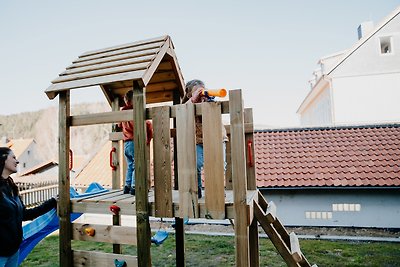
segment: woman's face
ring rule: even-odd
[[[8,172],[7,176],[8,175],[18,172],[17,171],[17,167],[19,163],[19,162],[16,158],[16,157],[12,151],[8,154],[7,158],[5,162],[3,173],[6,172]]]

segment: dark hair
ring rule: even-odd
[[[189,100],[188,93],[190,93],[192,91],[193,87],[200,85],[200,86],[205,87],[205,85],[203,81],[197,79],[193,79],[186,83],[185,88],[185,95],[182,101],[183,104]]]
[[[131,102],[133,97],[133,90],[129,90],[129,92],[128,90],[124,96],[125,99],[129,102]]]
[[[0,147],[0,175],[2,175],[4,169],[5,163],[6,159],[7,161],[8,156],[12,151],[10,148],[6,147]],[[18,186],[16,185],[11,177],[2,177],[1,179],[5,179],[7,184],[11,187],[12,190],[14,195],[17,196],[19,193]],[[0,199],[2,196],[2,194],[0,194]]]

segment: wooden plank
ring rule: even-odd
[[[72,206],[72,212],[81,213],[86,213],[105,214],[110,214],[109,206],[113,205],[115,203],[102,203],[102,204],[90,202],[84,202],[80,203],[73,203]],[[120,214],[123,215],[136,215],[136,209],[134,204],[130,203],[117,203],[120,208]]]
[[[171,37],[169,40],[170,44],[169,48],[167,51],[168,55],[172,56],[171,57],[171,63],[174,67],[173,70],[178,80],[179,88],[179,93],[181,97],[183,97],[185,93],[185,85],[183,77],[176,55],[174,51],[174,46],[172,42]]]
[[[174,81],[164,81],[166,82],[152,83],[148,84],[146,87],[146,92],[148,93],[168,91],[171,91],[178,88],[178,84]]]
[[[168,37],[169,36],[165,35],[163,36],[162,36],[145,40],[119,45],[101,49],[86,52],[82,54],[79,58],[83,59],[87,58],[91,56],[100,54],[103,56],[107,53],[111,52],[111,53],[119,50],[120,51],[125,49],[134,48],[139,50],[143,50],[144,48],[148,48],[149,45],[154,45],[156,44],[160,46],[163,44]]]
[[[257,220],[268,236],[288,266],[293,267],[297,267],[299,266],[295,260],[293,258],[289,249],[286,245],[284,241],[280,238],[280,236],[276,231],[274,227],[268,222],[261,208],[258,204],[259,203],[255,203],[254,206],[254,214]]]
[[[56,96],[58,92],[68,89],[80,88],[85,87],[110,83],[120,81],[132,80],[136,80],[140,79],[140,82],[142,82],[141,79],[145,71],[143,70],[138,70],[134,71],[115,74],[90,78],[78,80],[66,82],[61,83],[53,84],[47,88],[45,92],[51,100]]]
[[[146,157],[146,133],[145,122],[146,108],[145,89],[140,87],[140,86],[135,80],[133,90],[133,97],[134,115],[135,129],[134,133],[135,147],[134,153],[135,163],[135,176],[136,198],[137,237],[139,246],[137,248],[139,266],[151,266],[150,242],[151,234],[149,221],[148,200],[148,183],[147,179],[148,175],[147,170],[148,172]]]
[[[301,253],[299,241],[295,233],[293,232],[292,232],[289,234],[290,238],[290,248],[292,255],[292,256],[296,262],[300,262],[302,259],[302,253]]]
[[[155,72],[148,84],[148,86],[154,83],[166,82],[170,81],[174,81],[176,80],[175,75],[173,71],[166,71],[164,72]]]
[[[174,106],[177,108],[176,113],[176,130],[177,138],[178,170],[177,168],[179,179],[179,209],[180,213],[179,217],[184,218],[194,218],[198,217],[197,177],[196,164],[195,128],[194,105],[189,102],[187,104]]]
[[[203,133],[204,163],[205,185],[205,201],[207,213],[207,217],[214,219],[224,219],[225,217],[224,167],[222,140],[223,140],[222,135],[221,104],[217,102],[212,102],[208,103],[206,102],[202,104],[203,117],[202,115]]]
[[[229,114],[229,101],[218,101],[216,102],[221,103],[221,113],[224,114]],[[196,103],[195,106],[195,115],[197,116],[201,116],[202,114],[202,103]],[[171,118],[175,118],[176,116],[176,110],[177,106],[172,106],[171,109]],[[226,127],[227,131],[229,127],[229,132],[230,134],[230,130],[229,126],[228,128]]]
[[[72,236],[73,240],[90,241],[111,243],[133,245],[137,245],[136,232],[136,228],[132,227],[124,226],[115,226],[95,224],[72,223]],[[85,231],[90,229],[94,229],[94,236],[87,235]]]
[[[70,266],[79,267],[104,267],[115,266],[115,260],[121,261],[125,261],[127,267],[131,267],[138,266],[137,260],[136,256],[121,255],[117,254],[106,253],[91,251],[87,251],[73,250],[73,266],[72,261]]]
[[[241,90],[230,90],[229,95],[230,102],[229,103],[231,131],[230,140],[232,153],[231,157],[232,161],[232,176],[235,212],[235,241],[236,263],[237,266],[249,266],[250,264],[249,260],[248,225],[247,226],[248,218],[246,199],[246,194],[247,190],[245,158],[244,133],[244,129],[243,106]]]
[[[143,62],[145,63],[140,63],[132,65],[120,66],[109,68],[90,71],[79,73],[72,74],[68,75],[60,76],[52,81],[53,84],[61,83],[66,82],[80,80],[102,76],[112,75],[115,74],[128,73],[134,71],[146,70],[150,65],[150,62]]]
[[[232,168],[231,155],[232,155],[230,143],[228,141],[226,144],[226,160],[227,166],[226,164],[225,181],[225,187],[227,190],[231,190],[233,189],[232,180]],[[230,135],[228,135],[228,139],[230,139]]]
[[[173,100],[173,91],[161,91],[159,92],[151,92],[146,95],[147,103],[151,104],[152,103],[168,102]]]
[[[116,111],[97,113],[91,114],[79,115],[71,116],[71,126],[81,126],[88,125],[101,124],[119,122],[125,121],[129,121],[133,119],[132,110],[123,110],[121,111]]]
[[[256,156],[254,148],[254,146],[253,131],[249,132],[246,132],[245,136],[246,152],[247,150],[246,157],[246,165],[247,183],[247,187],[249,190],[253,190],[257,189],[256,180]],[[246,109],[244,109],[244,123],[253,125],[253,115],[251,107]]]
[[[170,109],[167,105],[162,107],[158,107],[154,109],[155,115],[153,118],[153,124],[154,134],[153,147],[154,151],[153,155],[154,159],[154,173],[155,201],[156,217],[172,217],[173,213],[172,206],[172,182],[171,177],[172,173],[171,168],[171,149],[170,145],[171,141],[170,130]]]
[[[137,64],[150,62],[154,57],[153,55],[149,55],[147,56],[137,57],[115,61],[111,61],[103,63],[101,63],[79,67],[75,67],[67,70],[59,74],[59,76],[64,76],[76,74],[89,72],[91,71],[102,70],[106,69],[119,67],[131,65],[135,65]]]
[[[264,197],[260,191],[258,191],[258,202],[263,211],[264,212],[265,212],[268,206],[268,204]]]
[[[70,216],[71,211],[70,204],[70,177],[69,162],[70,140],[70,127],[68,123],[70,114],[70,94],[69,90],[64,92],[60,93],[59,100],[59,182],[59,199],[58,210],[60,229],[60,241],[59,246],[60,266],[72,266],[72,261],[71,237]]]
[[[119,55],[100,58],[74,63],[66,68],[67,70],[71,70],[75,68],[78,68],[88,66],[110,62],[122,60],[138,58],[138,57],[153,56],[159,51],[159,50],[158,46],[157,48],[150,49],[142,51],[137,51],[126,53],[121,54]]]

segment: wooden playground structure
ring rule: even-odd
[[[184,93],[184,83],[170,36],[156,38],[84,53],[60,74],[46,91],[49,98],[59,97],[59,205],[58,213],[60,220],[60,266],[135,266],[151,266],[151,234],[149,217],[175,218],[176,265],[185,267],[184,218],[229,219],[234,220],[236,266],[259,266],[259,248],[258,223],[262,226],[288,266],[311,266],[301,252],[295,235],[288,233],[277,218],[275,205],[266,201],[256,187],[252,113],[251,109],[244,109],[241,90],[229,90],[229,101],[194,104],[180,104]],[[114,127],[110,137],[112,148],[110,152],[110,164],[113,169],[112,178],[113,191],[71,201],[69,194],[70,184],[69,170],[70,128],[81,126],[133,120],[135,124],[134,138],[135,153],[136,197],[122,192],[120,181],[124,163],[117,160],[123,152],[120,145],[121,135]],[[70,91],[80,89],[91,90],[90,86],[99,86],[113,110],[109,112],[71,116],[70,111]],[[195,135],[195,116],[202,116],[204,153],[204,197],[198,200],[197,185]],[[70,222],[70,213],[85,213],[113,214],[113,225],[90,225]],[[71,240],[83,240],[113,243],[113,253],[71,250]],[[227,128],[230,140],[227,146],[227,169],[225,174],[222,143],[222,134],[214,130],[222,127],[222,114],[229,116],[230,124]],[[146,143],[145,120],[152,120],[154,132],[153,143],[153,163],[150,162],[150,147]],[[133,89],[133,110],[120,111],[123,94]],[[121,215],[136,215],[136,227],[120,226]],[[137,256],[122,254],[123,244],[137,245]],[[154,187],[150,187],[150,170],[152,166]],[[172,102],[151,107],[146,104]]]

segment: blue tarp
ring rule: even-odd
[[[39,217],[27,224],[23,226],[23,241],[20,247],[20,251],[19,264],[23,261],[35,246],[44,238],[48,235],[55,231],[59,229],[59,221],[56,209],[54,209]],[[79,198],[93,195],[108,191],[108,189],[104,189],[100,184],[96,183],[91,183],[88,188],[83,194],[78,194],[75,189],[71,188],[70,193],[70,198]],[[71,213],[71,222],[78,218],[83,214],[80,213]]]

